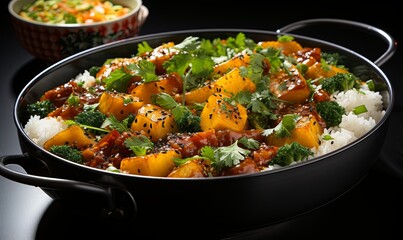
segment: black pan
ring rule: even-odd
[[[119,221],[125,226],[144,232],[149,236],[198,237],[216,238],[228,236],[238,232],[259,228],[290,219],[318,208],[332,201],[355,186],[366,174],[378,156],[388,127],[388,120],[394,104],[394,91],[388,79],[379,67],[395,53],[396,45],[393,38],[381,29],[361,23],[332,19],[312,19],[291,24],[275,32],[259,30],[237,29],[201,29],[186,31],[177,31],[141,36],[90,49],[67,58],[47,68],[28,83],[18,96],[14,109],[15,122],[23,155],[1,156],[0,161],[0,175],[20,183],[37,186],[54,199],[64,203],[83,213],[96,214],[108,220]],[[254,174],[200,179],[177,179],[126,175],[93,168],[65,160],[41,148],[32,141],[23,130],[26,121],[20,111],[26,104],[34,102],[46,91],[67,81],[92,66],[101,65],[105,59],[119,57],[129,57],[136,52],[136,44],[146,40],[153,47],[169,41],[179,42],[189,35],[198,36],[202,38],[225,38],[236,35],[240,31],[256,41],[277,39],[277,35],[286,33],[293,36],[302,46],[320,47],[325,52],[337,52],[345,56],[347,60],[345,65],[362,80],[371,79],[384,88],[383,93],[386,114],[373,129],[359,139],[329,154],[293,165],[269,171]],[[350,49],[322,40],[288,33],[295,29],[318,23],[345,25],[373,33],[387,42],[388,48],[383,55],[373,62]],[[23,167],[26,173],[19,172],[6,167],[10,164],[17,164]]]

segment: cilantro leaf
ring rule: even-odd
[[[281,138],[283,138],[291,136],[291,131],[296,127],[296,123],[301,117],[300,115],[296,114],[286,114],[278,125],[274,128],[264,130],[262,134],[265,136],[267,136],[273,133],[274,131],[275,136]]]
[[[142,41],[144,42],[138,44],[137,55],[138,56],[143,55],[145,53],[150,52],[154,49],[153,48],[149,46],[149,45],[146,41]]]
[[[275,73],[279,71],[279,70],[282,66],[282,57],[281,49],[274,48],[272,47],[268,47],[270,48],[265,48],[260,50],[259,52],[265,56],[268,60],[270,64],[270,71],[273,73]]]
[[[199,39],[198,37],[188,36],[180,43],[175,45],[174,48],[178,49],[179,50],[190,52],[196,50],[199,44],[198,39]]]
[[[143,156],[147,154],[148,152],[149,151],[153,149],[154,145],[154,144],[150,139],[143,135],[138,135],[140,136],[133,136],[129,138],[127,138],[124,142],[125,146],[133,151],[136,156]]]
[[[119,121],[114,115],[110,115],[112,116],[107,117],[103,124],[102,124],[101,128],[105,128],[108,126],[112,129],[116,129],[117,131],[121,133],[124,132],[129,132],[130,130],[129,125],[130,125],[129,121],[131,121],[133,117],[133,115],[130,115],[126,118],[121,121]]]
[[[155,72],[156,67],[152,62],[145,60],[140,60],[136,63],[133,63],[128,65],[127,68],[128,69],[132,72],[132,75],[139,76],[143,78],[145,83],[154,81],[158,80],[158,77]]]
[[[255,149],[255,150],[259,148],[260,144],[257,140],[250,138],[243,137],[238,140],[240,144],[241,144],[247,148],[250,149]]]
[[[183,76],[191,63],[191,61],[193,57],[190,55],[186,53],[179,53],[175,55],[172,58],[167,61],[163,63],[163,67],[165,68],[168,73],[176,72],[180,75]]]
[[[289,42],[294,40],[294,37],[289,35],[281,35],[277,36],[277,41],[282,42]]]
[[[133,76],[129,73],[126,72],[121,68],[114,70],[109,76],[103,79],[103,81],[105,84],[106,90],[115,90],[119,92],[126,92],[129,81],[132,77]]]
[[[232,144],[228,146],[216,148],[214,151],[214,159],[212,164],[217,171],[221,171],[223,168],[228,167],[232,167],[238,165],[250,152],[250,150],[244,149],[238,146],[238,140]]]

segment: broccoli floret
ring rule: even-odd
[[[181,132],[197,132],[201,131],[200,123],[201,119],[200,116],[195,115],[185,106],[177,105],[176,107],[172,109],[175,121],[178,127]]]
[[[333,76],[328,78],[324,78],[322,81],[322,89],[330,93],[331,94],[337,91],[345,91],[353,88],[358,87],[358,78],[354,75],[350,73],[337,73],[337,74]]]
[[[57,155],[73,162],[80,163],[80,164],[83,163],[83,157],[82,152],[68,145],[55,145],[51,147],[50,147],[49,151]]]
[[[90,68],[89,71],[90,75],[94,77],[96,77],[96,75],[99,71],[101,67],[97,66],[94,66]]]
[[[343,56],[338,53],[332,53],[322,52],[321,55],[321,57],[325,60],[327,64],[336,66],[340,66],[341,62],[343,62]]]
[[[322,102],[318,102],[316,105],[316,108],[319,114],[324,120],[326,124],[327,127],[337,126],[341,123],[342,117],[342,115],[346,114],[346,111],[344,107],[340,106],[337,102],[333,101],[326,101]]]
[[[297,142],[293,142],[293,143],[284,145],[279,148],[276,155],[272,160],[272,163],[275,164],[282,166],[286,166],[292,163],[293,162],[301,161],[306,159],[310,156],[312,156],[315,154],[308,148],[303,146]]]
[[[102,125],[106,118],[106,115],[102,113],[98,110],[93,110],[95,111],[84,111],[75,116],[74,119],[77,123],[89,126],[95,127],[99,127]]]
[[[34,103],[30,104],[27,105],[27,110],[28,114],[32,116],[34,115],[38,115],[42,118],[46,117],[49,113],[56,109],[56,108],[50,100],[45,100],[41,101],[38,101]]]

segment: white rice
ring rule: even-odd
[[[86,88],[88,88],[94,86],[96,82],[96,78],[90,75],[89,71],[85,70],[84,72],[77,75],[74,79],[75,82],[79,83],[83,83],[83,87]]]
[[[323,134],[320,137],[320,144],[318,149],[312,149],[315,153],[314,157],[328,153],[346,145],[361,137],[374,127],[385,114],[385,110],[383,110],[382,96],[377,92],[370,91],[366,86],[358,90],[357,89],[353,89],[343,92],[336,92],[330,97],[346,109],[346,114],[342,116],[342,120],[339,126],[325,129]],[[363,104],[364,102],[368,111],[357,115],[353,113],[353,109],[358,106]],[[330,135],[330,140],[324,140],[326,136],[328,139]]]
[[[61,131],[67,128],[67,125],[61,117],[46,117],[41,119],[39,115],[35,115],[30,117],[30,118],[24,127],[24,130],[29,137],[37,144],[42,147],[46,141]]]
[[[385,111],[381,110],[383,109],[382,97],[379,92],[370,91],[366,88],[362,88],[359,90],[353,89],[343,92],[334,93],[331,97],[343,107],[345,108],[347,113],[351,112],[356,107],[365,103],[366,109],[367,107],[368,112],[360,114],[359,116],[368,119],[373,118],[377,123],[384,115]]]

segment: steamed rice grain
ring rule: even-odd
[[[326,154],[346,145],[357,139],[355,136],[354,132],[344,129],[330,128],[332,129],[325,129],[323,134],[321,135],[320,139],[322,139],[318,148],[319,149],[312,149],[314,153],[314,157],[320,156]],[[326,136],[330,136],[330,140],[324,140]]]
[[[359,115],[361,117],[368,119],[373,118],[377,122],[384,116],[385,112],[383,109],[383,104],[382,97],[379,92],[371,91],[365,88],[358,89],[360,90],[354,89],[348,90],[344,92],[338,92],[333,94],[331,97],[343,107],[345,108],[347,113],[351,112],[354,108],[363,104],[364,103],[368,111]]]
[[[29,137],[37,144],[42,147],[46,141],[61,131],[67,128],[67,125],[61,117],[56,118],[54,117],[46,117],[41,119],[39,115],[31,116],[27,123],[24,127],[24,130]]]
[[[83,84],[82,87],[87,88],[94,86],[96,82],[96,78],[93,76],[89,74],[91,73],[87,70],[84,71],[84,72],[77,75],[74,79],[74,81],[78,83]]]
[[[351,112],[347,115],[342,116],[342,121],[339,125],[339,129],[340,128],[353,132],[355,137],[358,138],[362,136],[366,133],[376,125],[376,121],[371,117],[368,118],[368,119],[362,116],[357,115]]]

